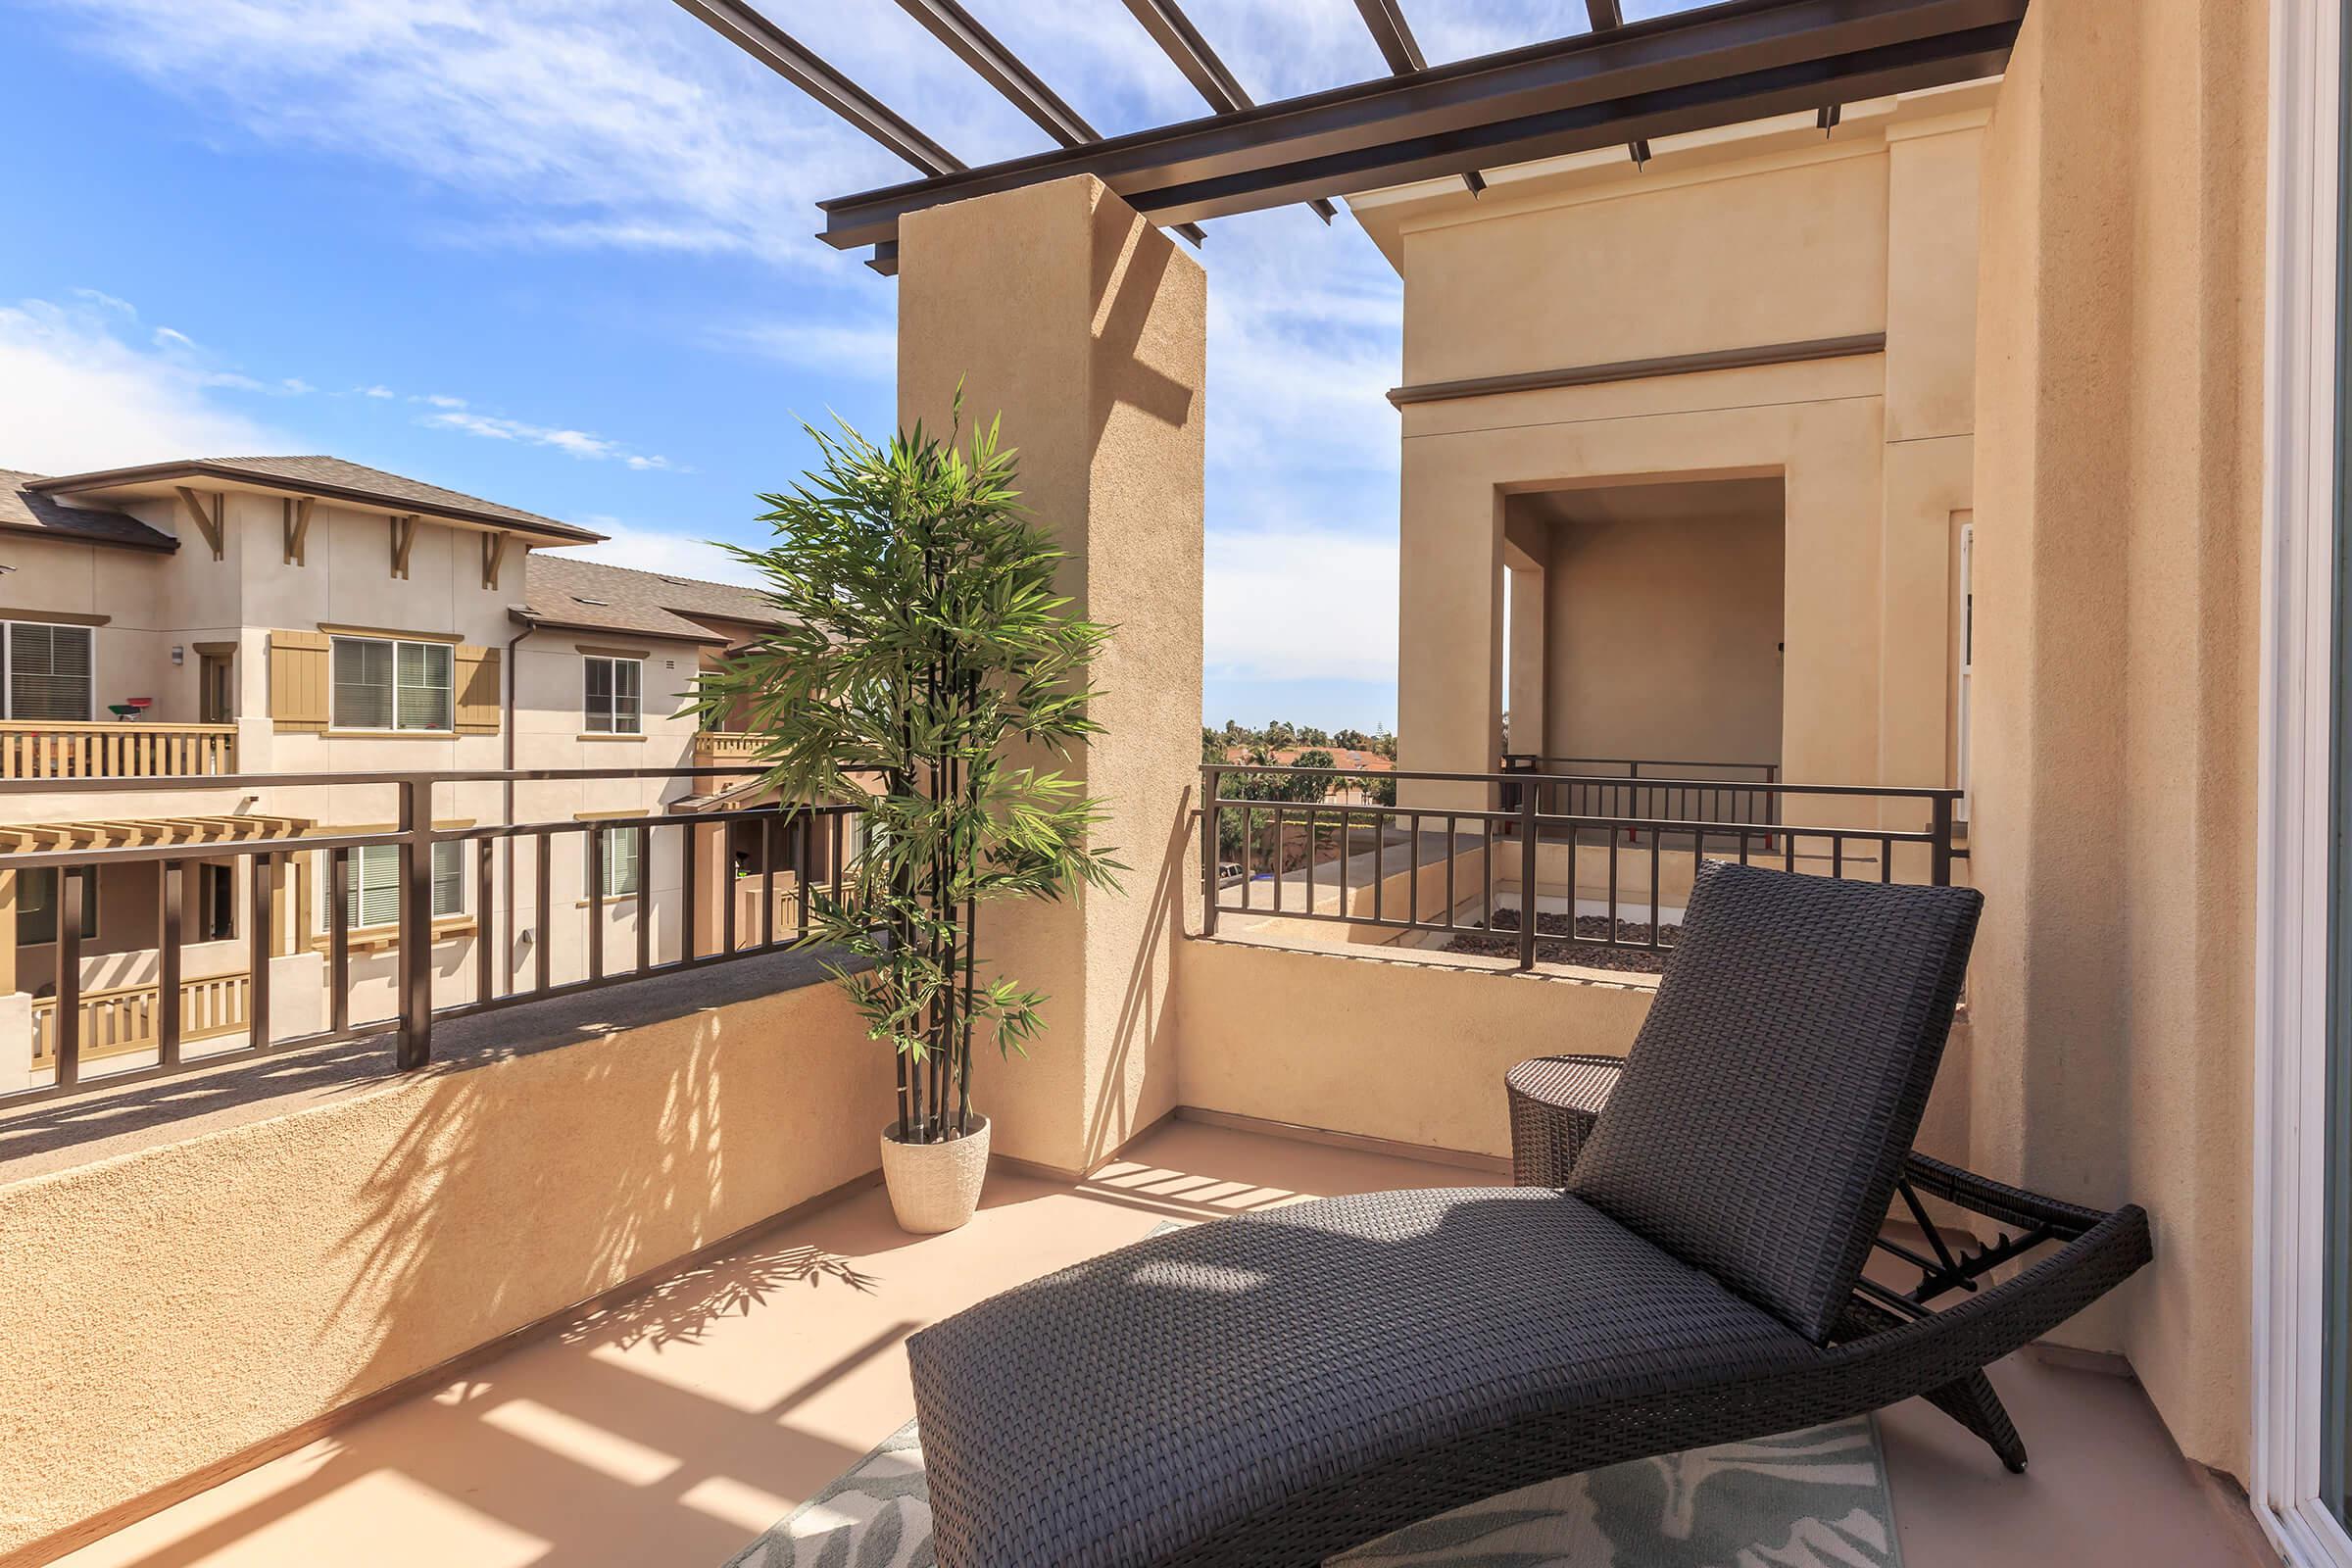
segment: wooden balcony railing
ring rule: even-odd
[[[78,997],[80,1053],[84,1060],[158,1049],[161,986],[152,984],[86,993]],[[249,1027],[250,982],[248,973],[237,972],[184,981],[181,985],[183,1042],[242,1033]],[[31,1004],[32,1060],[35,1066],[52,1064],[56,1032],[57,998],[36,999]]]
[[[139,721],[107,723],[13,720],[0,721],[0,780],[172,777],[228,775],[236,769],[236,726],[224,724],[174,724]]]
[[[695,736],[695,750],[698,762],[709,765],[754,759],[764,737],[750,733],[704,731]]]

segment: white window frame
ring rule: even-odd
[[[605,885],[602,891],[602,901],[608,904],[639,898],[643,891],[646,867],[641,863],[636,863],[634,885],[624,889],[616,889],[612,884],[612,876],[616,863],[613,849],[616,842],[633,842],[635,827],[623,826],[592,829],[603,836],[605,848],[602,861]],[[587,835],[583,833],[583,886],[589,885],[594,873],[595,862]]]
[[[645,659],[588,654],[583,658],[582,678],[583,710],[583,729],[585,733],[600,734],[639,735],[644,733]],[[588,703],[589,670],[598,664],[612,666],[612,707],[601,726],[597,720],[597,715]],[[618,665],[634,665],[636,688],[634,699],[635,710],[628,727],[621,727]]]
[[[372,853],[380,860],[388,858],[393,866],[392,875],[397,888],[398,846],[360,846],[349,851],[348,861],[351,887],[346,906],[347,931],[354,933],[391,930],[398,920],[363,923],[368,857]],[[433,909],[427,918],[432,921],[460,918],[471,912],[467,906],[467,878],[465,873],[464,840],[445,840],[433,844],[434,868],[429,881],[436,891],[446,882],[454,885],[456,896],[453,907]],[[319,878],[319,929],[331,932],[333,915],[332,854],[321,853]],[[446,878],[440,873],[444,856],[455,871]]]
[[[2264,399],[2264,449],[2257,839],[2251,1450],[2249,1504],[2275,1547],[2292,1568],[2352,1568],[2352,1538],[2323,1500],[2327,1185],[2325,1105],[2327,1102],[2332,759],[2337,410],[2342,6],[2317,0],[2272,0]]]
[[[433,639],[330,634],[328,655],[329,729],[347,733],[455,735],[457,700],[454,645]],[[389,726],[346,725],[341,714],[334,672],[336,648],[344,643],[384,645],[392,649],[392,721]],[[401,723],[399,666],[403,647],[416,647],[438,652],[448,662],[448,722],[437,726],[406,726]]]
[[[84,635],[89,649],[88,669],[82,718],[78,720],[50,720],[28,719],[24,722],[91,722],[95,715],[96,635],[94,627],[55,622],[15,620],[0,621],[0,716],[15,721],[14,660],[16,631],[19,626],[39,626],[47,631],[77,630]]]

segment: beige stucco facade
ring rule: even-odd
[[[1970,991],[1977,1015],[1971,1134],[1979,1167],[2090,1202],[2138,1201],[2152,1214],[2156,1263],[2072,1331],[2127,1352],[2187,1454],[2244,1477],[2249,1438],[2256,731],[2266,91],[2265,8],[2216,0],[2123,6],[2037,4],[2029,17],[1985,139],[1976,548],[1979,593],[1976,874],[1987,902]]]
[[[1408,770],[1482,771],[1494,767],[1504,703],[1503,567],[1532,564],[1544,578],[1544,723],[1515,711],[1512,751],[1592,756],[1778,763],[1786,777],[1821,782],[1941,785],[1950,782],[1952,532],[1971,502],[1978,163],[1994,85],[1985,83],[1849,106],[1826,138],[1807,117],[1661,141],[1639,170],[1617,148],[1496,172],[1474,201],[1455,183],[1407,187],[1354,200],[1356,212],[1404,278],[1404,393],[1453,381],[1618,367],[1609,380],[1403,402],[1400,508],[1399,763]],[[1828,342],[1845,345],[1836,356],[1690,371],[1631,363]],[[1686,500],[1655,518],[1618,502],[1638,487],[1685,492]],[[1421,799],[1468,804],[1475,788],[1423,785]],[[1718,482],[1733,502],[1714,509],[1687,499]],[[1596,562],[1592,529],[1620,530]],[[1755,688],[1778,677],[1777,710]],[[1620,583],[1647,583],[1630,607]]]

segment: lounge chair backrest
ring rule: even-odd
[[[1779,1317],[1815,1343],[1825,1343],[1859,1274],[1923,1113],[1951,1022],[1983,900],[1974,890],[1883,885],[1704,861],[1696,874],[1681,935],[1622,1075],[1571,1173],[1568,1190]]]

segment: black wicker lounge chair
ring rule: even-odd
[[[1219,1221],[1146,1241],[1004,1294],[916,1336],[908,1347],[942,1568],[1155,1568],[1214,1564],[1308,1565],[1408,1523],[1528,1484],[1635,1457],[1793,1430],[1925,1395],[1978,1432],[2013,1469],[2025,1455],[1982,1370],[2073,1315],[2149,1258],[2146,1217],[2134,1206],[2104,1215],[2010,1190],[1908,1153],[1947,1033],[1980,905],[1975,892],[1863,884],[1707,863],[1654,1004],[1624,1069],[1567,1061],[1521,1073],[1512,1098],[1523,1186],[1362,1194]],[[1897,1194],[1924,1219],[1923,1195],[2018,1229],[1984,1247],[1956,1249],[1935,1228],[1890,1255],[1921,1276],[1907,1290],[1862,1273]],[[1997,1284],[1989,1271],[2049,1248]]]

